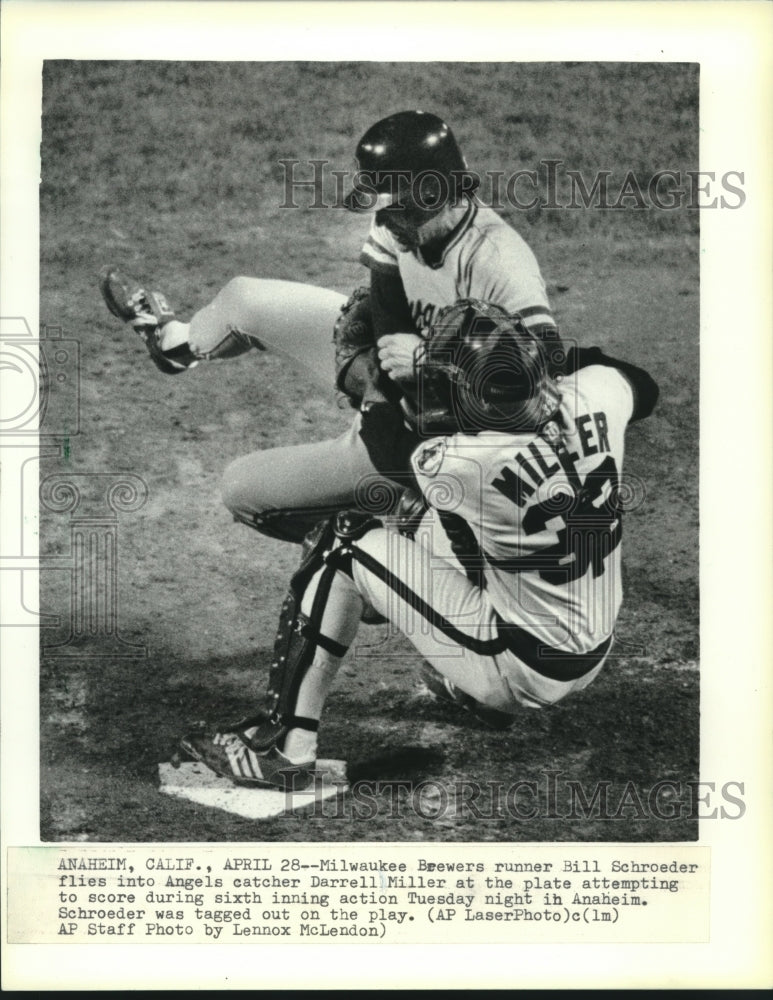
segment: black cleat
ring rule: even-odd
[[[143,341],[154,363],[164,374],[180,374],[195,364],[191,360],[181,363],[162,351],[159,340],[161,328],[176,317],[163,294],[159,292],[146,290],[139,282],[112,266],[107,266],[100,269],[99,286],[104,302],[111,313],[131,326]]]
[[[250,747],[247,732],[236,731],[219,733],[194,733],[181,739],[181,746],[190,756],[204,764],[215,773],[230,780],[236,785],[280,790],[286,792],[295,792],[305,790],[314,783],[316,761],[312,760],[294,764],[274,746],[263,752],[257,752]]]

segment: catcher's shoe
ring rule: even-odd
[[[242,731],[214,733],[195,733],[181,739],[181,745],[187,754],[204,764],[215,773],[230,780],[236,785],[280,790],[286,792],[303,791],[313,784],[315,775],[315,760],[298,763],[292,762],[275,746],[266,751],[259,753],[250,748],[248,734]]]
[[[385,616],[381,614],[369,604],[366,603],[361,616],[361,621],[363,624],[374,625],[380,625],[388,623],[389,619]]]
[[[505,730],[511,727],[515,720],[513,715],[490,708],[462,691],[425,660],[421,669],[421,679],[432,694],[439,700],[456,705],[471,714],[477,719],[491,728],[498,730]]]
[[[104,301],[111,313],[130,325],[141,338],[157,367],[166,374],[178,374],[192,366],[186,355],[185,364],[162,352],[159,341],[159,334],[162,327],[176,317],[163,294],[157,291],[148,291],[139,282],[109,264],[101,269],[99,277],[99,286]],[[186,352],[176,349],[181,355]]]

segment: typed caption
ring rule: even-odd
[[[279,846],[261,844],[226,848],[9,848],[9,943],[217,943],[329,941],[441,942],[498,941],[698,942],[707,940],[709,904],[709,849],[694,847],[475,846],[430,848],[359,847]]]

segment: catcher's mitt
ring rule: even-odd
[[[333,340],[335,352],[336,389],[350,398],[351,404],[358,407],[369,394],[368,390],[376,387],[380,374],[374,340],[369,288],[363,287],[356,288],[342,308],[333,329]],[[357,358],[361,359],[355,366],[354,362]]]

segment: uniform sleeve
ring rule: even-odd
[[[387,229],[376,224],[374,215],[368,237],[362,249],[360,256],[360,262],[373,271],[399,276],[398,257],[398,252],[395,242]]]
[[[643,369],[630,363],[606,356],[597,346],[589,348],[572,348],[568,353],[568,372],[578,371],[591,366],[601,366],[615,369],[627,384],[632,403],[631,412],[627,420],[632,422],[646,418],[653,412],[659,397],[659,387],[653,378]]]
[[[373,333],[375,340],[387,334],[403,332],[416,332],[416,326],[413,319],[399,272],[387,272],[373,269],[370,278],[370,298],[372,317]]]
[[[593,365],[582,368],[580,374],[582,390],[586,398],[602,403],[609,427],[619,427],[621,435],[628,423],[635,419],[635,409],[636,399],[633,387],[628,378],[616,367],[603,365]]]
[[[468,255],[464,263],[464,279],[470,297],[495,302],[509,312],[520,314],[528,327],[536,333],[557,328],[549,303],[545,286],[536,258],[528,246],[514,230],[503,227],[497,234],[496,240],[486,233]]]
[[[474,458],[474,449],[459,447],[459,434],[447,437],[439,437],[422,443],[413,454],[411,462],[417,484],[428,504],[438,510],[454,513],[469,523],[478,523],[481,512],[483,473],[480,462]]]

